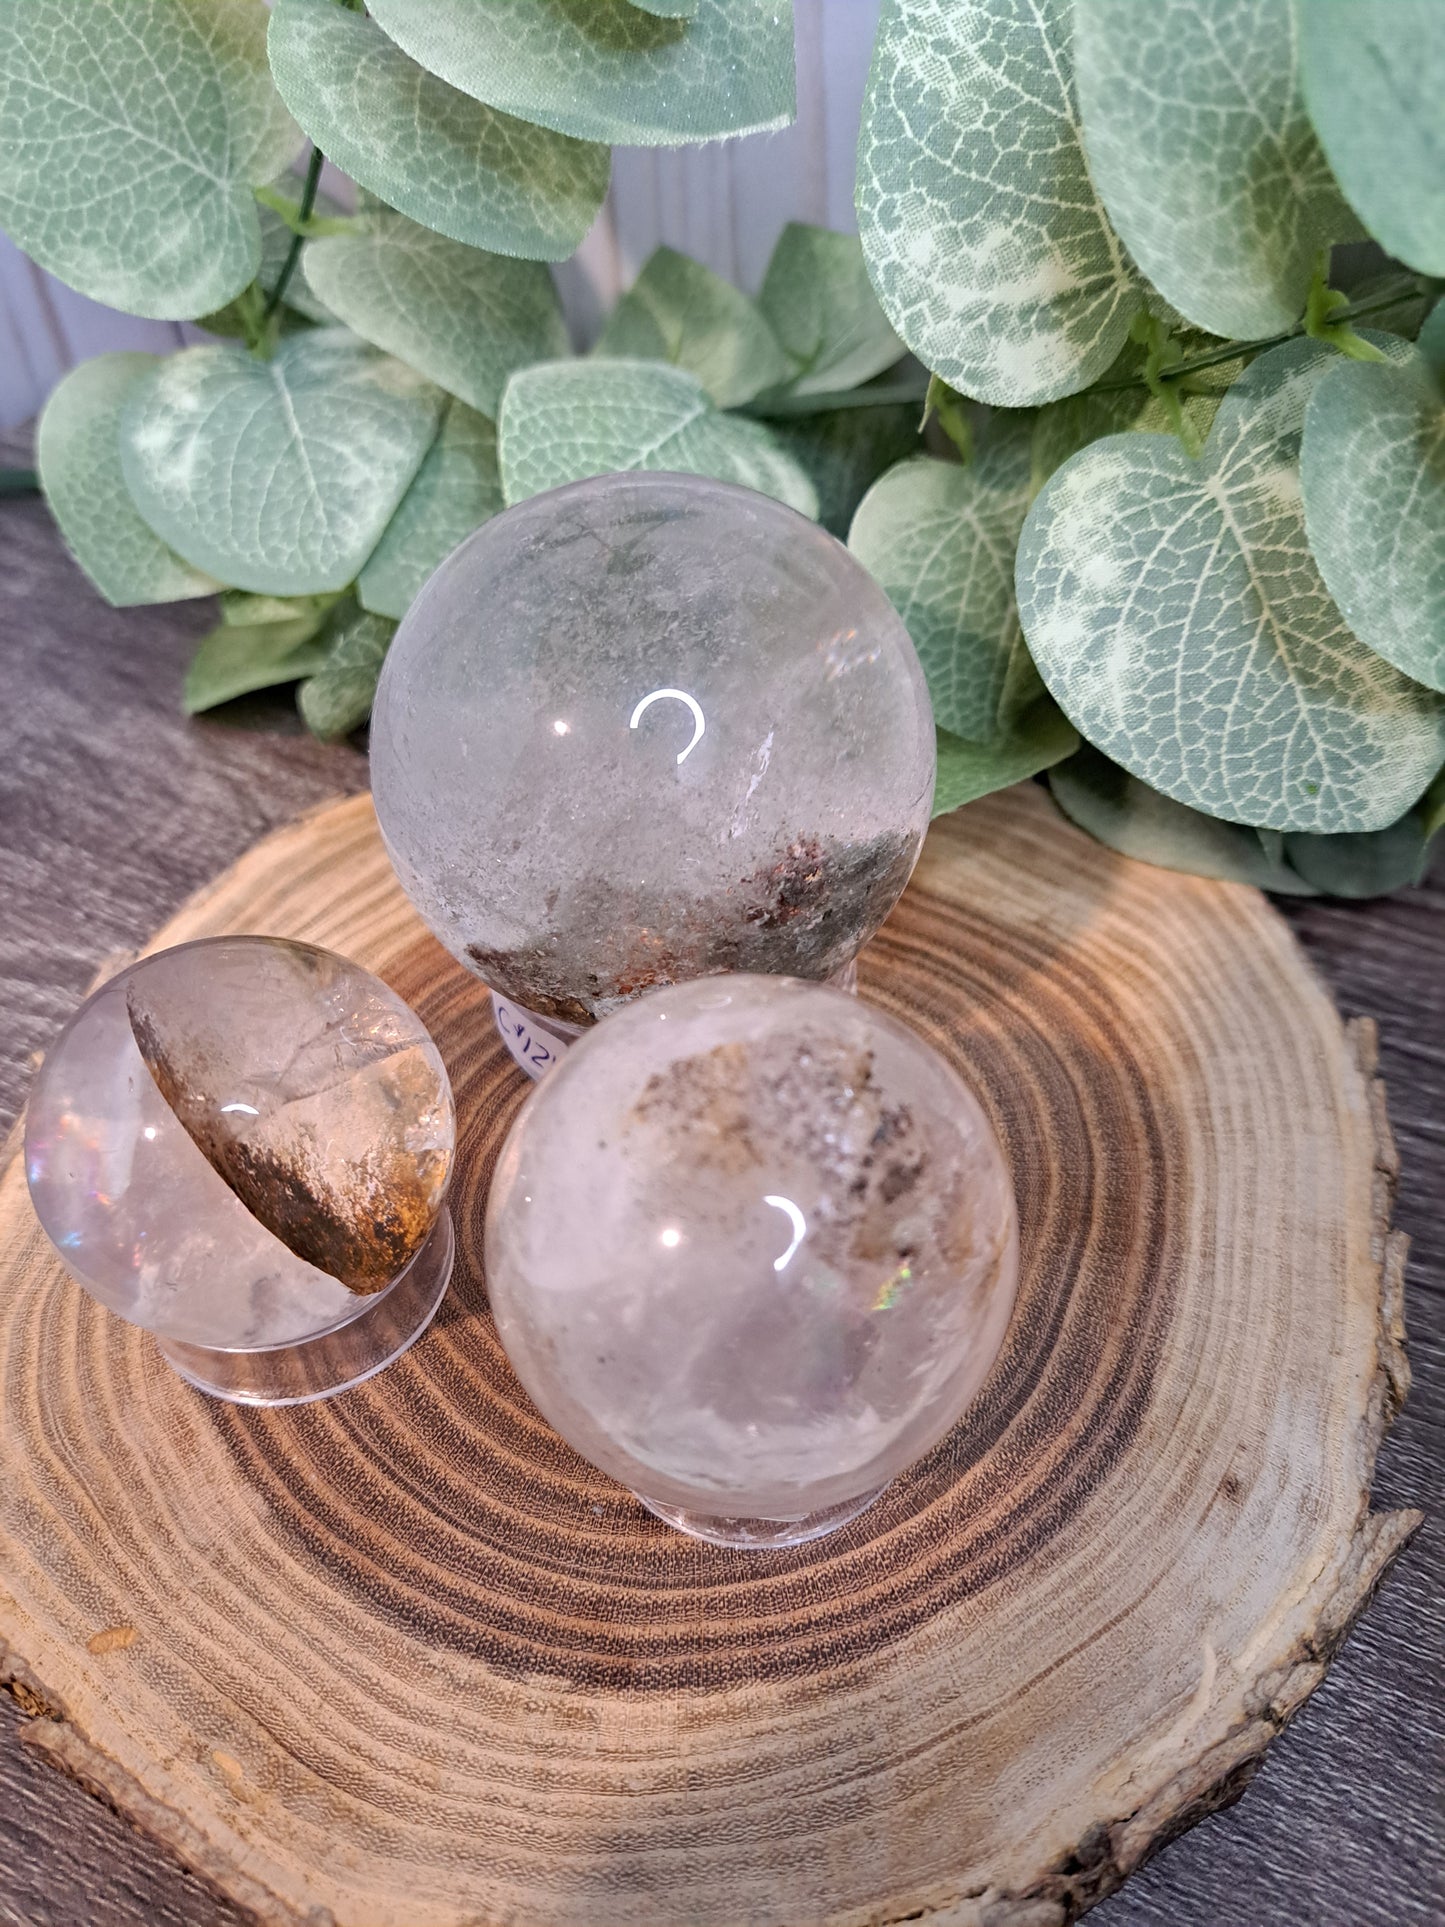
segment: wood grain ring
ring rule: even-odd
[[[863,962],[863,993],[903,1016],[958,1064],[987,1104],[1013,1162],[1024,1230],[1024,1282],[1005,1357],[964,1426],[848,1529],[796,1552],[741,1555],[674,1536],[554,1438],[519,1391],[486,1314],[480,1238],[490,1168],[526,1087],[490,1030],[485,995],[422,930],[390,877],[365,797],[329,808],[260,846],[173,921],[157,942],[240,928],[312,939],[376,968],[423,1013],[452,1069],[463,1128],[453,1205],[460,1245],[456,1287],[433,1329],[395,1368],[329,1404],[252,1412],[200,1399],[167,1371],[147,1338],[108,1317],[66,1282],[35,1227],[16,1160],[0,1189],[0,1348],[4,1669],[41,1708],[31,1741],[126,1809],[265,1921],[325,1927],[651,1927],[894,1922],[926,1913],[955,1927],[1056,1927],[1116,1885],[1158,1841],[1237,1791],[1268,1740],[1303,1698],[1418,1515],[1368,1511],[1373,1453],[1406,1385],[1397,1296],[1404,1242],[1386,1232],[1394,1166],[1366,1026],[1346,1032],[1276,915],[1257,894],[1124,863],[1060,824],[1040,790],[1024,787],[936,825],[914,884]]]

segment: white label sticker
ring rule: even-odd
[[[567,1044],[564,1039],[545,1029],[531,1014],[503,999],[494,992],[492,996],[493,1017],[497,1030],[511,1056],[529,1077],[538,1080],[565,1055]]]

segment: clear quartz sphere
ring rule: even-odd
[[[327,950],[274,938],[226,937],[185,944],[142,959],[104,983],[76,1013],[43,1060],[26,1112],[25,1155],[30,1192],[40,1221],[71,1274],[108,1309],[182,1347],[244,1352],[292,1345],[349,1324],[412,1267],[439,1223],[452,1162],[455,1130],[450,1081],[432,1039],[416,1014],[377,977]]]
[[[490,1301],[502,1342],[536,1407],[577,1450],[682,1529],[731,1544],[791,1544],[843,1523],[949,1430],[978,1390],[1001,1348],[1017,1285],[1017,1234],[1012,1186],[1000,1145],[976,1099],[945,1060],[896,1020],[831,988],[768,976],[703,979],[648,995],[585,1036],[528,1098],[502,1152],[490,1195],[485,1252]]]
[[[912,871],[930,815],[936,742],[925,680],[907,631],[880,589],[840,542],[790,509],[753,491],[692,476],[617,473],[525,500],[482,526],[439,568],[410,608],[388,652],[370,726],[372,788],[387,848],[408,895],[448,949],[496,990],[542,1018],[585,1027],[651,987],[728,969],[827,978],[846,966],[892,908]]]

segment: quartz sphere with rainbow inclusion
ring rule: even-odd
[[[1012,1182],[998,1141],[978,1100],[946,1060],[895,1019],[833,988],[772,977],[728,975],[652,992],[584,1036],[528,1098],[502,1152],[491,1192],[485,1243],[490,1300],[502,1342],[537,1408],[581,1454],[625,1484],[665,1519],[704,1538],[751,1545],[795,1543],[844,1522],[948,1431],[978,1391],[1002,1345],[1017,1285],[1017,1239]]]
[[[407,613],[387,657],[373,712],[370,768],[379,822],[401,882],[436,935],[489,985],[542,1018],[585,1027],[648,988],[725,970],[826,978],[845,968],[891,909],[911,873],[930,814],[936,746],[926,685],[907,631],[881,591],[840,542],[790,509],[755,492],[689,475],[623,474],[595,478],[526,500],[483,525],[437,570]]]

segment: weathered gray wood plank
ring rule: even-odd
[[[1431,1514],[1319,1693],[1280,1741],[1243,1803],[1176,1842],[1092,1917],[1103,1927],[1436,1927],[1445,1914],[1445,1669],[1441,1635],[1445,1571],[1445,890],[1436,885],[1374,906],[1292,905],[1285,911],[1346,1011],[1375,1014],[1404,1168],[1397,1222],[1415,1238],[1409,1304],[1416,1389],[1381,1458],[1379,1503],[1425,1506]],[[136,945],[199,886],[266,830],[323,797],[363,783],[365,762],[353,749],[323,749],[298,734],[250,733],[231,723],[183,721],[176,702],[188,650],[209,619],[209,605],[117,613],[98,601],[65,558],[39,502],[0,502],[0,977],[7,1019],[0,1063],[0,1122],[22,1102],[30,1052],[45,1045],[107,953]],[[243,1919],[134,1830],[25,1752],[19,1709],[0,1695],[0,1927],[239,1927]],[[15,442],[0,442],[0,463],[22,459]]]

